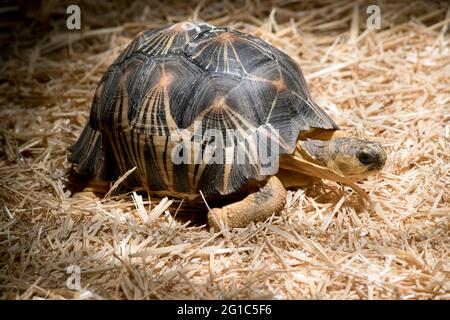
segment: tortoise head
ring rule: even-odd
[[[302,141],[301,145],[308,154],[322,165],[349,178],[354,181],[358,181],[363,179],[378,172],[384,167],[387,157],[385,151],[379,143],[370,141],[347,137],[339,137],[328,140],[310,140]]]

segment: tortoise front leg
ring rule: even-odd
[[[224,225],[230,228],[245,227],[252,222],[264,221],[274,213],[282,210],[286,201],[286,190],[281,182],[276,176],[271,176],[261,188],[255,192],[250,194],[242,200],[225,206],[221,208],[212,208],[208,214],[208,223],[216,231],[220,230],[220,221],[222,221]]]

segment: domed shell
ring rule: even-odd
[[[98,86],[93,101],[89,121],[77,142],[70,149],[69,160],[77,164],[76,171],[89,178],[96,177],[106,180],[114,180],[132,168],[137,167],[127,178],[126,182],[129,187],[143,186],[149,190],[196,194],[200,191],[205,195],[228,194],[238,190],[250,180],[261,180],[278,172],[278,155],[293,153],[299,133],[314,128],[339,129],[332,119],[311,100],[304,77],[296,63],[286,54],[260,39],[231,29],[202,23],[183,22],[143,32],[125,49],[105,73]]]

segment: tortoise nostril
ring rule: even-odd
[[[361,163],[367,165],[373,163],[375,159],[369,154],[364,152],[360,152],[362,153],[359,153],[358,158]]]

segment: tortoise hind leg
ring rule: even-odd
[[[285,204],[286,198],[286,191],[280,180],[275,176],[271,176],[261,188],[255,192],[250,194],[242,200],[225,206],[221,208],[212,208],[208,214],[208,223],[215,231],[219,231],[221,228],[221,222],[226,226],[230,228],[245,227],[252,222],[264,221],[274,213],[282,210]]]

